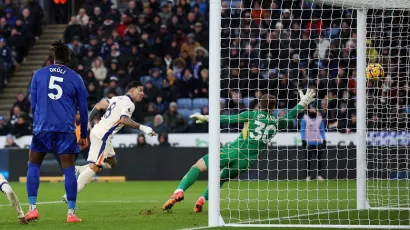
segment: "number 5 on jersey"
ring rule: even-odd
[[[52,90],[55,89],[57,92],[57,94],[51,93],[48,94],[48,97],[53,100],[57,100],[61,98],[63,91],[60,85],[59,85],[55,82],[60,82],[62,83],[64,79],[60,77],[52,76],[51,75],[49,83],[49,87],[48,88]]]

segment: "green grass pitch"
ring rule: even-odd
[[[64,185],[60,183],[42,183],[39,190],[38,207],[40,214],[40,219],[25,226],[18,225],[16,215],[13,209],[7,205],[8,201],[4,195],[0,195],[0,229],[140,229],[147,230],[180,229],[207,226],[207,204],[203,213],[192,213],[195,201],[203,193],[207,183],[203,181],[198,182],[185,193],[185,200],[175,205],[171,212],[162,212],[161,207],[178,185],[177,181],[164,182],[160,181],[150,182],[100,183],[92,183],[78,196],[77,214],[85,222],[72,224],[65,223],[67,207],[63,202],[59,202],[64,192]],[[321,182],[313,181],[309,182],[303,181],[236,181],[225,185],[221,194],[221,212],[225,222],[236,223],[240,222],[265,224],[269,223],[292,224],[397,224],[410,226],[409,219],[409,211],[355,211],[356,202],[355,197],[355,181],[329,181]],[[409,180],[405,181],[392,181],[384,188],[393,188],[389,190],[378,189],[370,192],[375,195],[371,199],[378,200],[382,203],[393,200],[398,205],[409,207]],[[11,183],[12,187],[17,192],[25,212],[28,208],[25,184]],[[217,229],[232,229],[225,227]],[[255,229],[253,228],[239,228],[243,229]]]

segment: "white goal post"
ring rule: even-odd
[[[334,187],[347,193],[325,189],[331,184],[322,185],[314,182],[316,187],[310,188],[306,181],[298,179],[290,179],[285,182],[273,181],[269,177],[252,179],[250,173],[244,180],[238,179],[234,185],[224,184],[226,188],[224,198],[221,198],[220,178],[220,122],[221,100],[227,99],[220,96],[224,88],[220,82],[226,77],[229,87],[233,80],[223,74],[231,73],[231,66],[226,66],[226,62],[222,62],[221,51],[221,40],[230,38],[220,36],[223,31],[221,20],[225,20],[221,15],[222,10],[239,10],[240,14],[230,14],[232,18],[239,21],[244,17],[246,8],[240,8],[237,1],[230,0],[223,5],[221,0],[210,0],[210,20],[209,69],[210,73],[209,86],[209,165],[208,178],[209,190],[208,227],[224,226],[245,227],[289,227],[324,228],[350,228],[409,229],[410,209],[410,200],[403,205],[403,197],[410,199],[410,158],[410,154],[406,151],[405,165],[407,172],[405,181],[390,180],[390,171],[386,173],[386,167],[382,153],[391,154],[401,146],[390,145],[368,149],[369,141],[368,114],[375,111],[386,114],[396,110],[381,111],[382,105],[375,99],[382,98],[385,93],[377,94],[383,91],[387,84],[378,85],[374,83],[370,87],[364,70],[370,62],[368,48],[370,40],[376,36],[380,27],[401,27],[400,32],[410,34],[409,25],[402,25],[410,22],[405,20],[392,21],[389,26],[377,21],[386,10],[405,12],[396,16],[392,13],[390,17],[410,18],[410,0],[298,0],[328,6],[333,13],[333,7],[351,10],[351,21],[356,21],[355,27],[357,36],[354,40],[356,53],[354,58],[349,56],[349,62],[354,59],[356,75],[355,115],[357,120],[356,131],[354,138],[356,152],[355,159],[355,178],[344,180],[335,179]],[[388,59],[398,59],[383,66],[390,80],[395,64],[405,66],[408,77],[410,73],[410,63],[402,63],[400,59],[402,53],[394,54],[388,50]],[[328,201],[328,210],[321,210],[321,193],[329,197],[333,195],[339,200],[332,204]],[[297,189],[302,188],[306,195],[299,192],[295,195],[300,200],[281,200],[289,190],[295,191],[294,185]],[[260,75],[280,72],[280,68],[274,69],[269,66],[257,66]],[[283,24],[278,24],[267,29],[260,26],[249,30],[266,31],[282,30]],[[314,193],[318,196],[314,202],[318,202],[316,210],[310,210],[309,197]],[[382,132],[390,130],[374,119],[375,127],[372,131]],[[265,59],[262,55],[263,49],[255,45],[258,58]],[[248,61],[252,58],[249,50],[249,56],[235,56],[241,63],[241,58]],[[250,36],[240,34],[238,40],[252,40]],[[408,62],[410,62],[410,42],[409,40],[406,56]],[[239,52],[249,49],[247,45],[239,44]],[[387,164],[400,164],[398,159],[389,160]],[[229,24],[243,29],[241,22],[234,25],[231,20]],[[228,59],[234,59],[230,52],[232,48],[228,46]],[[256,1],[263,5],[263,0],[248,0],[251,5]],[[227,202],[227,208],[221,209],[221,201]],[[280,15],[288,8],[282,8],[278,3]],[[327,152],[337,148],[348,148],[333,145]],[[249,93],[242,98],[253,99],[253,95]],[[394,38],[394,35],[389,35],[390,40],[410,38]],[[246,68],[255,68],[249,61]],[[248,86],[251,92],[253,84],[248,81]],[[259,171],[266,171],[269,175],[269,168],[263,168]],[[369,10],[375,10],[374,15],[368,14]],[[277,2],[291,2],[294,0],[282,0]],[[289,63],[285,71],[292,70]],[[375,221],[370,217],[380,215]],[[378,56],[372,61],[384,59]],[[397,128],[397,132],[409,130]],[[249,183],[257,183],[256,189]],[[286,42],[280,35],[277,39]],[[407,214],[407,221],[401,219]],[[371,107],[368,106],[369,100],[373,103]],[[246,108],[251,109],[247,100]],[[278,57],[268,57],[268,61]],[[326,68],[330,72],[330,63]],[[279,200],[271,200],[272,196]],[[334,204],[336,209],[329,207]],[[235,34],[231,29],[229,34]],[[371,163],[372,169],[367,169]],[[281,207],[288,207],[283,211]],[[387,215],[386,220],[381,217]],[[329,140],[334,143],[338,140]],[[268,165],[271,160],[267,159]],[[279,155],[281,150],[277,149]],[[284,172],[290,174],[294,172]]]

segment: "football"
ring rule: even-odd
[[[380,64],[376,63],[372,64],[369,64],[366,69],[366,75],[367,79],[372,80],[376,80],[380,78],[384,77],[384,72],[383,68]]]

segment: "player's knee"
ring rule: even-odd
[[[89,163],[89,165],[90,169],[91,169],[96,173],[100,171],[102,169],[100,167],[93,163]]]
[[[203,159],[199,159],[201,160],[198,160],[194,166],[198,168],[201,172],[206,172],[207,170],[207,168],[204,160]]]
[[[111,166],[111,168],[113,168],[117,165],[117,161],[115,157],[109,157],[107,158],[103,161]]]

